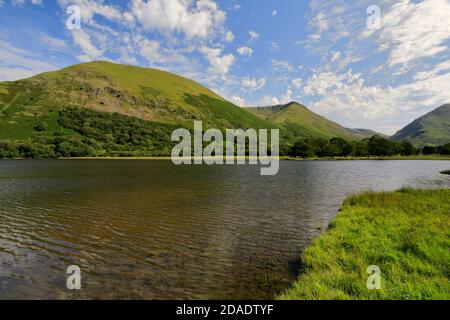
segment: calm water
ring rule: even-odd
[[[274,177],[260,177],[258,166],[192,166],[176,167],[165,161],[87,161],[0,161],[0,298],[63,299],[83,298],[118,299],[138,298],[153,299],[271,298],[286,287],[296,277],[301,250],[324,230],[337,211],[346,195],[363,190],[391,190],[406,186],[429,188],[434,187],[450,187],[450,177],[438,173],[450,167],[450,161],[281,162],[280,174]],[[81,266],[83,290],[75,292],[66,290],[66,268],[73,264]]]

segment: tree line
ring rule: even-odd
[[[171,133],[177,128],[171,125],[161,124],[118,114],[102,113],[82,108],[65,108],[59,112],[57,123],[67,132],[59,132],[46,135],[48,127],[44,122],[35,126],[36,136],[30,139],[22,141],[0,140],[0,158],[31,158],[35,159],[77,157],[119,156],[170,156],[174,144],[171,140]],[[408,141],[397,143],[380,136],[375,136],[361,141],[349,141],[337,137],[329,140],[322,138],[303,138],[298,140],[292,145],[285,143],[280,147],[280,155],[305,158],[318,157],[346,157],[350,156],[361,157],[375,156],[379,157],[401,155],[409,156],[419,154],[430,155],[435,154],[450,155],[450,143],[440,146],[426,146],[420,149],[416,148]]]
[[[402,155],[403,156],[411,156],[420,154],[429,155],[437,154],[444,155],[450,155],[450,143],[440,146],[426,146],[422,148],[417,148],[408,141],[396,142],[391,141],[381,136],[376,135],[360,141],[350,141],[337,137],[329,140],[322,138],[304,138],[300,139],[291,146],[283,150],[284,155],[301,158],[324,157],[347,157],[351,156],[358,157],[381,157]]]

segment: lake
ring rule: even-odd
[[[347,195],[366,190],[393,190],[406,186],[422,188],[450,187],[450,177],[438,172],[450,169],[450,161],[282,161],[278,175],[262,177],[258,166],[175,166],[169,161],[111,160],[66,160],[18,161],[0,161],[0,299],[270,299],[285,289],[298,275],[300,253],[313,239],[324,231]],[[82,273],[82,291],[69,291],[66,287],[66,268],[71,265],[79,265]]]

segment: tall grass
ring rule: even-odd
[[[371,192],[348,198],[337,217],[331,224],[329,230],[315,241],[302,255],[302,274],[292,287],[282,295],[281,299],[444,299],[450,299],[450,190],[421,190],[403,189],[393,193],[377,193]],[[367,280],[369,276],[366,269],[373,264],[381,268],[381,290],[371,290],[367,288]]]

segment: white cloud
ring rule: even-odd
[[[58,67],[46,61],[40,60],[37,58],[35,52],[31,52],[18,48],[7,42],[0,40],[0,81],[9,81],[16,80],[32,76],[39,73],[56,70]]]
[[[367,39],[372,36],[379,42],[380,50],[389,50],[388,66],[406,66],[419,59],[427,57],[431,57],[448,50],[448,42],[450,38],[450,1],[446,0],[424,0],[420,2],[407,0],[394,3],[386,12],[382,12],[381,30],[367,29],[362,33],[362,39]]]
[[[333,51],[332,53],[331,62],[335,62],[340,59],[340,55],[341,55],[339,51]]]
[[[432,70],[420,72],[415,75],[413,79],[419,80],[423,80],[431,78],[436,76],[441,73],[445,71],[450,73],[450,60],[448,60],[443,62],[436,65]]]
[[[163,63],[165,60],[165,56],[163,56],[160,52],[160,44],[156,41],[151,41],[146,39],[141,43],[140,55],[145,58],[148,62],[152,64]]]
[[[269,48],[270,50],[275,51],[279,51],[280,49],[280,48],[277,42],[271,42]]]
[[[249,31],[249,37],[250,35],[251,40],[255,40],[259,38],[259,34],[256,32],[252,30]]]
[[[259,90],[264,87],[266,83],[266,79],[264,78],[259,79],[253,78],[244,78],[241,83],[241,88],[242,90],[247,92],[251,92]]]
[[[43,35],[41,39],[41,42],[46,45],[46,46],[49,50],[58,51],[56,50],[64,51],[69,49],[69,47],[66,42],[65,40],[60,39],[51,37],[47,35]]]
[[[65,8],[71,5],[78,5],[80,8],[82,19],[82,23],[93,26],[97,24],[94,19],[95,15],[98,15],[112,21],[123,21],[123,15],[120,9],[114,6],[104,5],[102,1],[96,0],[57,0],[61,7]]]
[[[277,10],[273,10],[272,15],[272,16],[276,16],[278,14]]]
[[[227,31],[227,32],[225,36],[225,41],[229,43],[233,42],[234,38],[234,35],[232,31]]]
[[[237,95],[233,95],[230,99],[233,103],[241,107],[244,107],[246,104],[246,100],[243,98]]]
[[[235,60],[235,58],[233,54],[222,55],[222,48],[214,48],[204,47],[200,49],[204,55],[210,66],[210,71],[215,74],[221,74],[223,75],[228,73]]]
[[[75,44],[79,46],[84,53],[83,55],[78,55],[78,59],[83,62],[95,60],[101,58],[104,52],[104,50],[98,48],[91,42],[91,36],[87,32],[82,29],[78,30],[75,30],[71,33]]]
[[[280,104],[280,100],[279,102],[278,98],[267,95],[260,100],[259,104],[262,106],[269,106],[278,105]]]
[[[162,33],[171,32],[182,33],[189,39],[197,38],[204,39],[211,35],[224,23],[226,16],[225,12],[220,9],[214,1],[210,0],[193,1],[189,0],[132,0],[131,8],[133,13],[142,26],[148,30],[156,30]]]
[[[319,99],[310,106],[317,111],[344,124],[349,127],[359,127],[363,126],[391,134],[414,119],[443,104],[450,101],[450,92],[447,87],[450,82],[450,73],[443,74],[430,78],[399,85],[395,87],[367,86],[361,74],[354,74],[351,69],[345,73],[324,72],[311,76],[306,82],[303,89],[305,95],[314,96]]]
[[[296,78],[292,80],[292,84],[295,88],[300,89],[302,85],[302,79],[300,78]]]
[[[242,56],[246,56],[251,57],[253,53],[253,49],[249,47],[241,47],[237,49],[237,52]]]
[[[287,61],[283,60],[280,60],[272,59],[271,62],[274,67],[277,71],[283,71],[290,72],[294,71],[295,68]]]
[[[286,104],[293,101],[292,95],[292,91],[291,87],[288,87],[285,93],[279,98],[268,95],[264,96],[258,103],[262,106],[271,106],[275,105]]]
[[[181,54],[170,49],[162,48],[159,42],[154,40],[143,39],[138,42],[140,49],[139,54],[144,58],[152,65],[159,64],[163,64],[184,63],[188,59]]]

